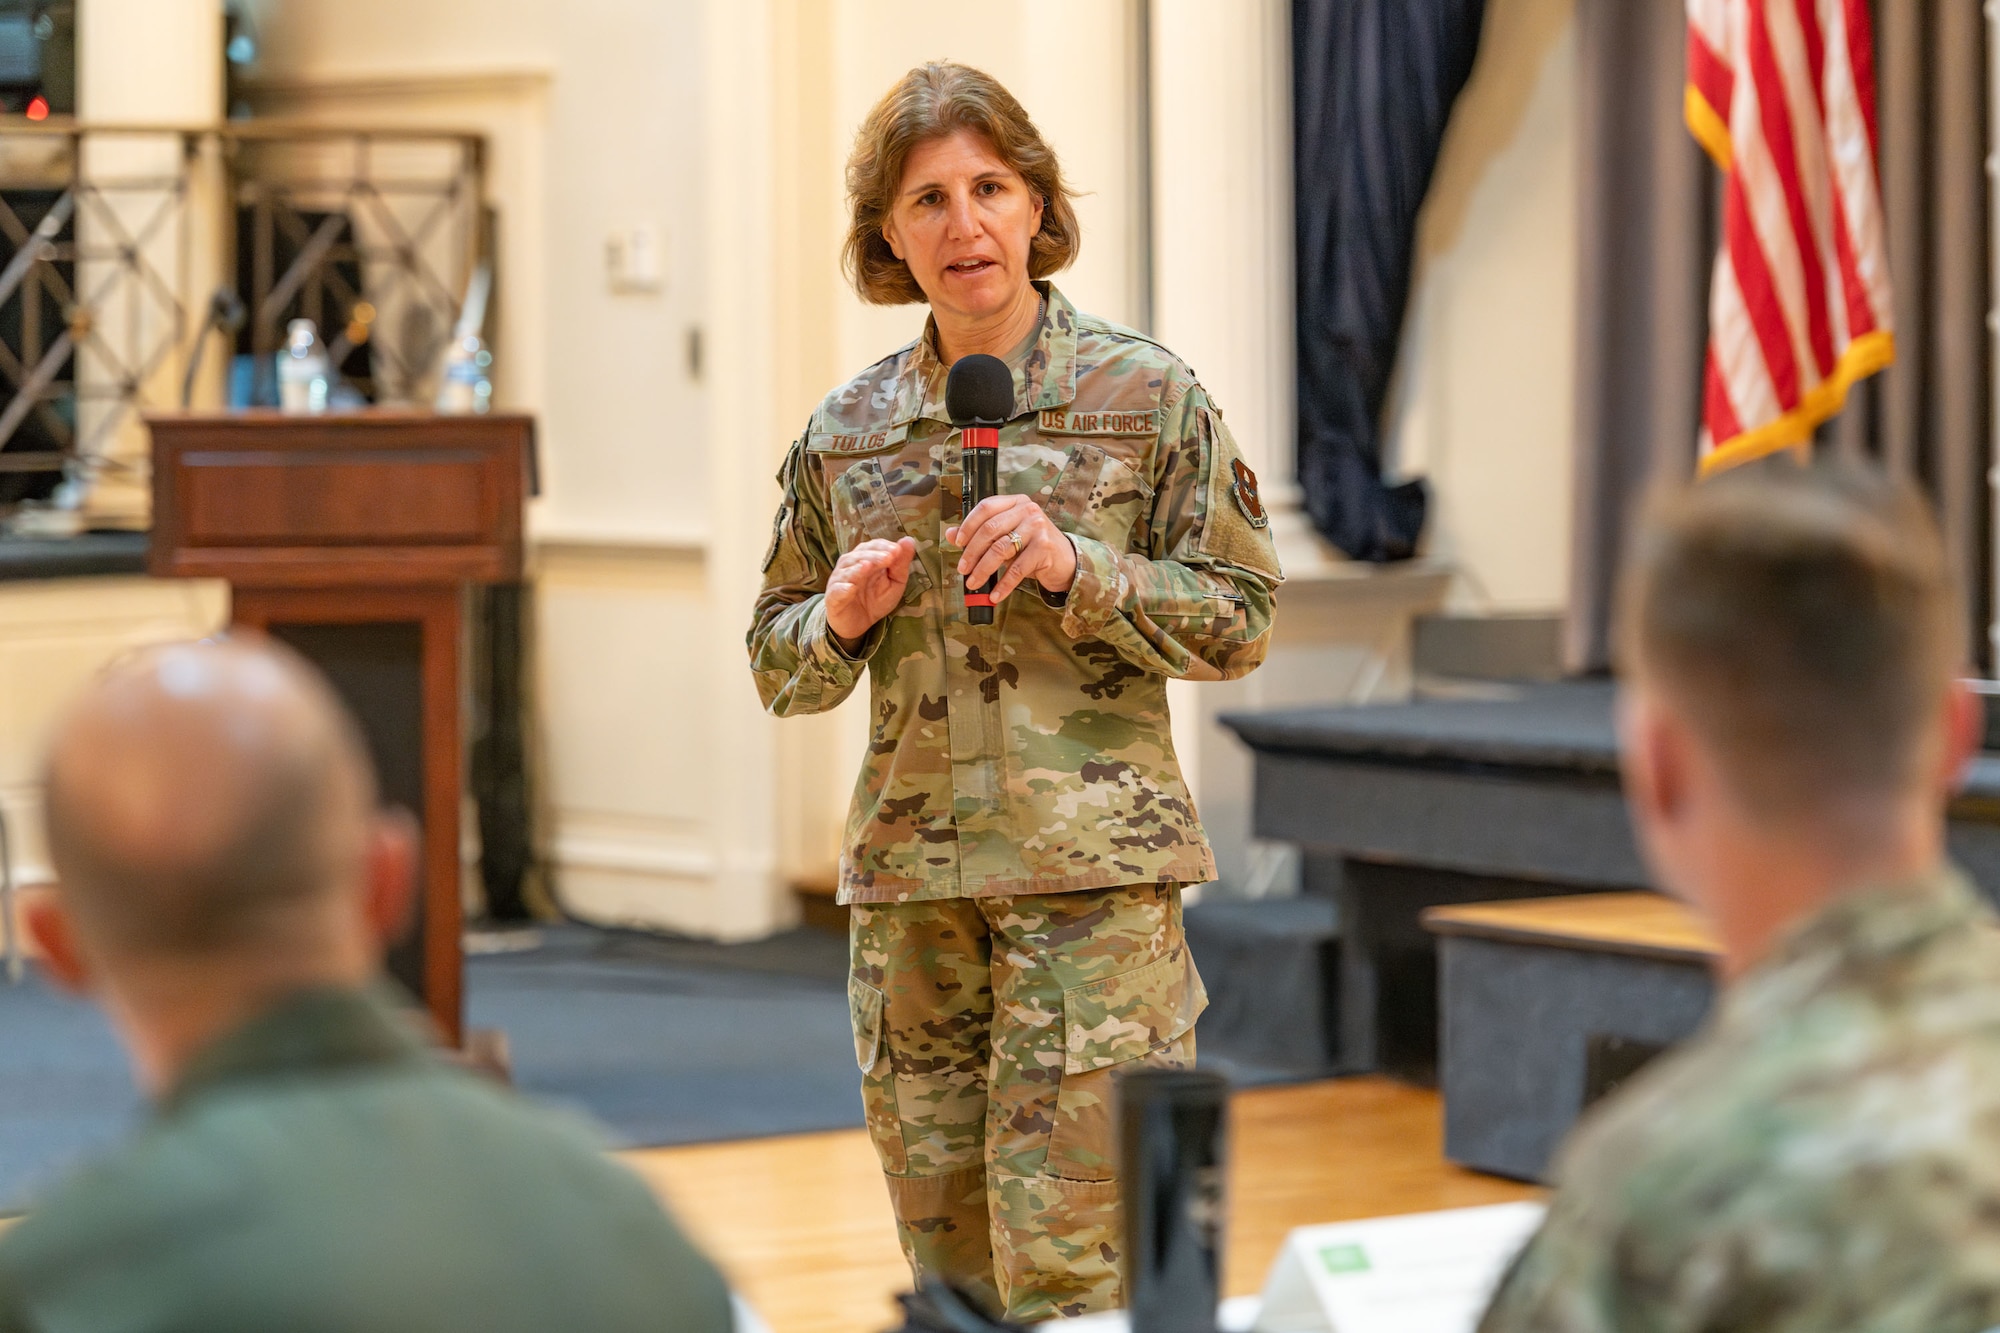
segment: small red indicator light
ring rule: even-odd
[[[32,98],[25,110],[26,118],[32,121],[42,121],[48,119],[50,112],[50,104],[44,96],[38,94]]]

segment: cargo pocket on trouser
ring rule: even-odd
[[[885,997],[880,990],[852,976],[848,982],[848,995],[857,1066],[861,1073],[865,1120],[886,1174],[899,1174],[908,1168],[902,1121],[897,1104],[893,1065],[889,1057],[885,1027]]]
[[[862,1073],[865,1118],[883,1170],[902,1248],[916,1280],[942,1277],[969,1294],[993,1314],[1000,1310],[994,1279],[984,1165],[978,1161],[957,1170],[939,1172],[921,1128],[913,1136],[899,1104],[897,1065],[891,1051],[891,1028],[885,992],[851,975],[847,989],[857,1065]],[[928,1100],[921,1090],[913,1097],[918,1109]]]
[[[1152,962],[1116,976],[1064,991],[1064,1060],[1045,1168],[1039,1177],[997,1177],[994,1183],[996,1261],[1010,1318],[1021,1321],[1094,1312],[1122,1305],[1120,1184],[1116,1179],[1116,1078],[1129,1069],[1147,1066],[1182,1068],[1194,1063],[1194,1023],[1207,1004],[1205,990],[1184,943]]]
[[[1195,1051],[1194,1025],[1207,1003],[1206,991],[1184,942],[1148,964],[1107,979],[1067,989],[1064,993],[1064,1063],[1044,1174],[1070,1180],[1109,1180],[1116,1176],[1115,1080],[1128,1069],[1143,1066],[1182,1068],[1193,1064]]]

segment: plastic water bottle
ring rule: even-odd
[[[289,321],[286,348],[277,354],[277,373],[281,411],[295,414],[317,414],[327,412],[331,375],[331,367],[324,348],[319,341],[314,323],[310,319],[300,318]]]
[[[488,370],[492,357],[477,334],[466,333],[456,337],[444,360],[435,407],[438,412],[452,414],[484,414],[490,410],[493,389]]]

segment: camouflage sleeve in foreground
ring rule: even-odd
[[[848,698],[885,630],[882,622],[871,628],[853,658],[841,652],[826,621],[824,592],[840,551],[824,497],[814,483],[814,471],[803,463],[803,438],[791,448],[777,478],[784,491],[747,641],[751,662],[763,706],[777,716],[807,715],[832,709]]]
[[[1145,554],[1118,551],[1100,540],[1071,532],[1079,563],[1065,609],[1064,628],[1073,638],[1102,640],[1143,670],[1200,681],[1236,679],[1255,669],[1266,657],[1275,591],[1283,579],[1255,483],[1228,430],[1201,387],[1195,383],[1165,415],[1161,433],[1162,465],[1153,496],[1151,539]]]
[[[1703,1333],[1719,1329],[1774,1333],[1980,1333],[2000,1327],[2000,931],[1967,882],[1943,872],[1926,880],[1840,898],[1722,993],[1707,1028],[1591,1111],[1564,1148],[1549,1217],[1502,1282],[1481,1333]]]
[[[1621,1190],[1559,1191],[1545,1225],[1511,1267],[1479,1326],[1479,1333],[1710,1333],[1722,1330],[1792,1333],[1868,1330],[1872,1333],[1980,1333],[2000,1327],[2000,1293],[1994,1288],[1996,1243],[1993,1220],[1962,1208],[1968,1192],[1947,1159],[1930,1159],[1931,1179],[1920,1178],[1916,1163],[1880,1161],[1874,1175],[1858,1160],[1874,1154],[1864,1145],[1805,1141],[1766,1143],[1784,1169],[1752,1186],[1758,1169],[1726,1157],[1707,1170],[1683,1162],[1687,1188],[1653,1191],[1648,1180],[1625,1181]],[[1885,1159],[1897,1152],[1895,1124],[1877,1123],[1877,1149]],[[1910,1088],[1902,1095],[1920,1100],[1925,1092]],[[1746,1124],[1745,1142],[1761,1136]]]

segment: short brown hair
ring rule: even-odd
[[[1659,686],[1715,752],[1739,798],[1755,812],[1783,816],[1823,810],[1835,799],[1899,794],[1918,778],[1927,737],[1954,674],[1964,665],[1966,644],[1957,583],[1927,505],[1910,485],[1854,465],[1799,466],[1774,460],[1656,495],[1637,533],[1623,591],[1620,641],[1624,668]]]
[[[898,191],[907,157],[918,144],[966,129],[980,133],[1044,204],[1041,227],[1030,246],[1030,276],[1039,279],[1070,266],[1080,247],[1080,234],[1072,202],[1056,156],[1018,101],[996,80],[981,71],[952,62],[936,62],[914,67],[876,104],[860,127],[845,172],[851,219],[843,250],[843,269],[865,302],[884,305],[924,302],[927,297],[905,263],[896,257],[881,229]]]

